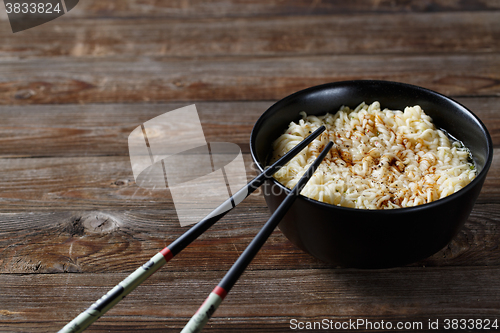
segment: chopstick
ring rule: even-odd
[[[276,210],[233,265],[186,325],[180,333],[196,333],[200,332],[244,271],[274,230],[293,203],[304,187],[333,145],[331,140],[325,147],[321,153],[300,179],[296,185],[287,195],[285,199]]]
[[[59,333],[78,333],[83,331],[144,281],[207,230],[228,212],[262,185],[265,180],[271,178],[274,173],[287,163],[324,131],[326,128],[321,126],[293,148],[287,153],[214,210],[173,242],[155,255],[147,262],[132,273],[87,309],[81,313],[59,331]]]

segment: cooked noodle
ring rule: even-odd
[[[427,203],[447,196],[461,189],[474,179],[476,172],[469,155],[469,151],[458,142],[452,142],[444,132],[435,128],[431,120],[419,106],[406,107],[404,111],[381,110],[378,101],[368,105],[362,103],[354,111],[343,105],[337,113],[320,116],[308,116],[301,111],[302,119],[297,123],[292,122],[284,134],[273,143],[273,159],[275,160],[287,152],[321,125],[325,125],[327,130],[279,171],[275,175],[275,179],[291,189],[330,140],[336,143],[301,193],[308,197],[334,205],[368,209],[385,209],[409,207]]]

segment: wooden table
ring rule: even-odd
[[[196,103],[207,141],[236,142],[243,151],[249,179],[255,174],[249,154],[249,135],[255,121],[273,102],[293,92],[316,84],[351,79],[382,79],[416,84],[450,96],[472,109],[485,123],[493,138],[496,155],[481,194],[465,227],[448,246],[429,258],[405,267],[379,270],[340,269],[318,261],[293,246],[277,229],[205,328],[205,332],[290,332],[296,323],[366,319],[375,323],[421,323],[426,331],[429,321],[444,324],[446,319],[500,319],[500,164],[499,155],[500,133],[500,2],[493,0],[321,1],[237,0],[121,1],[83,0],[69,14],[43,25],[13,35],[2,6],[0,25],[0,332],[55,332],[187,229],[179,226],[169,191],[148,191],[135,186],[128,154],[127,136],[136,126],[162,113]],[[270,215],[262,196],[254,194],[89,328],[88,332],[179,332]]]

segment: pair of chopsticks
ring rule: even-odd
[[[272,165],[252,180],[244,187],[214,210],[207,216],[162,250],[117,285],[87,309],[62,328],[58,333],[77,333],[83,331],[160,268],[207,230],[235,206],[231,203],[240,202],[251,194],[277,171],[294,157],[325,130],[325,126],[321,126]],[[231,268],[223,279],[188,323],[182,332],[199,332],[208,321],[210,317],[265,242],[292,204],[295,199],[334,144],[330,142],[303,176],[253,240]]]
[[[302,190],[333,145],[333,142],[330,141],[294,187],[265,224],[219,283],[180,333],[195,333],[200,332],[231,289],[274,230]]]

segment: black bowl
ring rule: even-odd
[[[300,195],[279,225],[282,232],[295,245],[319,259],[342,267],[375,268],[393,267],[411,263],[432,255],[448,244],[467,220],[479,194],[492,160],[493,152],[491,138],[485,126],[472,112],[452,99],[427,89],[402,83],[383,81],[360,80],[331,83],[309,88],[293,94],[275,103],[258,119],[251,133],[250,145],[252,158],[262,173],[272,149],[272,144],[285,130],[291,121],[300,120],[299,112],[304,111],[309,115],[322,115],[328,112],[335,113],[343,104],[353,108],[363,101],[369,104],[378,100],[383,108],[403,110],[406,106],[419,105],[433,120],[434,124],[462,142],[469,148],[478,171],[476,178],[468,185],[459,191],[440,200],[414,207],[389,210],[369,210],[340,207],[320,202]],[[262,189],[270,210],[274,212],[290,191],[274,179],[265,182]]]

